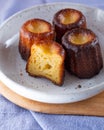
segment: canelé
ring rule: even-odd
[[[103,62],[102,58],[101,49],[99,43],[98,38],[95,34],[95,33],[88,29],[77,28],[72,30],[71,30],[66,33],[65,34],[62,38],[62,44],[66,51],[66,61],[65,65],[67,70],[73,74],[74,74],[80,78],[90,78],[99,73],[101,69],[103,66]]]
[[[32,45],[31,50],[31,54],[27,62],[26,69],[26,71],[30,74],[28,75],[39,77],[44,77],[50,80],[54,83],[60,86],[63,84],[64,74],[64,65],[65,55],[65,51],[61,45],[54,41],[49,41],[50,40],[46,41],[39,41],[36,43]]]
[[[84,15],[83,16],[82,12],[78,11],[79,10],[68,8],[64,8],[66,9],[59,10],[59,11],[55,13],[53,20],[53,24],[55,28],[56,34],[56,42],[57,40],[60,44],[61,43],[61,39],[62,37],[65,33],[65,32],[74,28],[81,27],[86,28],[86,19]]]
[[[22,25],[22,26],[20,30],[20,34],[19,45],[19,51],[23,59],[26,60],[28,59],[30,55],[30,51],[31,47],[34,42],[34,41],[47,39],[49,40],[53,40],[55,36],[55,32],[53,26],[48,22],[42,19],[31,19],[27,21]]]

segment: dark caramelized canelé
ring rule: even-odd
[[[28,59],[30,55],[30,51],[31,47],[33,44],[35,42],[39,40],[53,40],[55,36],[55,32],[53,26],[48,22],[42,19],[32,19],[27,21],[26,21],[21,28],[20,31],[19,47],[19,51],[23,59],[26,60]]]
[[[101,51],[99,43],[98,38],[92,31],[88,29],[77,28],[72,30],[71,30],[66,33],[65,34],[62,38],[62,44],[64,47],[66,51],[66,62],[65,60],[66,69],[73,74],[79,77],[80,78],[90,78],[99,73],[102,67],[103,67],[103,63]]]
[[[65,32],[74,28],[80,28],[78,27],[86,28],[86,19],[84,15],[83,16],[82,12],[79,11],[74,9],[66,8],[67,9],[63,9],[57,12],[54,16],[53,20],[53,24],[55,28],[56,34],[56,41],[61,42],[61,40],[62,36],[66,33]]]

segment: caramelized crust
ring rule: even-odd
[[[98,38],[91,30],[87,29],[76,28],[78,29],[74,29],[70,31],[66,32],[62,39],[62,44],[64,47],[66,51],[66,60],[65,62],[67,70],[72,73],[76,75],[80,78],[90,78],[99,73],[101,69],[103,66],[103,62],[102,58],[101,51],[99,43]]]
[[[34,42],[35,41],[47,39],[48,40],[53,40],[55,36],[55,32],[54,29],[50,23],[44,20],[40,19],[33,19],[26,21],[23,25],[20,30],[20,34],[19,47],[19,51],[23,59],[27,60],[28,59],[30,55],[30,51],[31,47]]]
[[[27,62],[26,69],[26,70],[31,76],[44,77],[50,80],[54,83],[60,86],[63,84],[64,74],[64,64],[65,56],[65,52],[62,46],[58,44],[58,43],[54,41],[51,41],[47,40],[49,41],[39,41],[36,43],[32,45],[31,50],[31,54]]]
[[[63,9],[57,12],[54,16],[53,20],[53,24],[55,28],[56,34],[56,42],[57,40],[60,44],[61,43],[61,39],[62,37],[65,33],[65,32],[74,28],[78,28],[81,27],[86,28],[86,19],[84,15],[83,16],[82,12],[79,11],[74,9],[68,8],[64,9]]]

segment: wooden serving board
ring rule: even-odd
[[[0,83],[0,93],[9,100],[14,103],[24,108],[35,111],[44,113],[57,114],[68,114],[85,115],[100,116],[104,116],[104,92],[101,93],[89,99],[82,101],[74,103],[60,104],[54,104],[44,103],[36,101],[31,100],[21,96],[17,94],[11,90],[1,82]]]

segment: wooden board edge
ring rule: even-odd
[[[6,98],[10,101],[17,105],[26,109],[38,112],[46,113],[51,114],[68,114],[81,115],[98,116],[104,116],[104,96],[104,92],[100,94],[95,96],[95,97],[82,101],[74,103],[58,104],[54,104],[44,103],[32,100],[31,100],[20,95],[14,92],[8,88],[5,84],[0,81],[0,93]],[[99,103],[101,103],[102,107],[99,106]],[[103,100],[101,100],[102,98]]]

